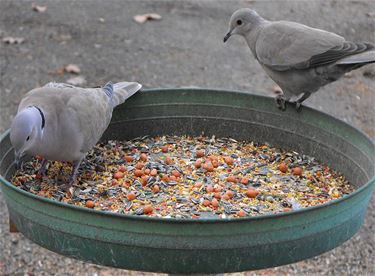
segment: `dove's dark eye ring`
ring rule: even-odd
[[[27,136],[26,141],[29,141],[30,137],[31,136]]]
[[[242,25],[242,20],[238,19],[240,20],[237,20],[237,25]]]

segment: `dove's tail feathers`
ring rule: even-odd
[[[112,82],[108,82],[103,88],[104,91],[106,95],[110,98],[112,98],[114,89]]]
[[[362,66],[370,63],[374,63],[375,61],[375,50],[372,50],[368,51],[353,55],[346,57],[340,60],[335,64],[339,65],[354,65],[356,64]]]
[[[114,87],[113,106],[116,106],[122,103],[142,88],[142,85],[138,83],[134,82],[121,82],[114,84]]]

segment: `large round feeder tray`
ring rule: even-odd
[[[294,262],[315,256],[334,248],[353,236],[362,225],[375,181],[374,172],[375,147],[371,140],[358,130],[330,116],[306,107],[298,114],[290,104],[285,112],[278,110],[272,98],[243,93],[201,89],[156,89],[138,93],[116,109],[111,124],[102,138],[124,140],[146,135],[199,135],[203,132],[207,136],[230,137],[239,140],[248,140],[262,143],[267,142],[273,146],[297,151],[314,157],[338,171],[342,172],[357,189],[352,194],[321,205],[285,213],[255,217],[217,219],[180,219],[125,215],[106,212],[70,205],[33,195],[10,184],[9,180],[14,172],[13,164],[14,156],[7,131],[0,139],[0,167],[2,190],[8,207],[10,219],[18,230],[31,240],[43,247],[63,255],[102,265],[133,270],[173,273],[218,273],[251,270],[277,266]]]

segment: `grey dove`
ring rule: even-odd
[[[286,21],[269,21],[263,18],[253,10],[246,8],[234,11],[229,23],[229,30],[224,39],[224,43],[233,35],[240,35],[244,37],[252,53],[268,75],[282,88],[283,94],[276,97],[277,104],[280,109],[285,110],[285,102],[295,97],[296,109],[300,109],[302,102],[321,87],[339,79],[346,73],[365,65],[375,62],[375,45],[367,42],[351,42],[336,34],[297,23]]]
[[[26,154],[34,156],[39,155],[44,157],[39,172],[44,174],[47,160],[69,161],[73,163],[73,167],[69,182],[66,188],[71,186],[75,181],[80,163],[88,151],[97,143],[108,126],[112,116],[113,109],[142,88],[141,84],[134,82],[120,82],[113,85],[109,82],[103,88],[82,88],[62,83],[49,83],[42,87],[29,91],[21,101],[18,108],[18,112],[12,122],[10,130],[10,139],[15,151],[17,165],[20,161],[22,156]]]

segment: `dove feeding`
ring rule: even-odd
[[[18,111],[11,124],[10,133],[10,139],[15,151],[15,161],[19,168],[21,157],[27,154],[32,156],[39,155],[44,157],[39,170],[40,174],[45,175],[47,160],[64,161],[72,162],[73,168],[66,188],[70,187],[75,181],[81,161],[89,150],[97,143],[110,123],[113,109],[142,88],[141,84],[134,82],[121,82],[114,84],[110,82],[101,88],[82,88],[62,83],[49,83],[42,87],[34,89],[28,92],[19,104]]]
[[[263,18],[254,10],[247,8],[243,8],[234,12],[230,19],[228,32],[224,38],[224,43],[233,35],[240,35],[244,37],[252,53],[268,75],[272,79],[279,85],[284,94],[276,96],[276,103],[280,109],[285,110],[285,102],[296,97],[295,103],[297,110],[300,110],[302,102],[321,87],[339,79],[347,72],[375,62],[375,45],[367,42],[354,42],[348,41],[343,37],[331,32],[309,27],[295,22],[285,21],[269,21]]]

